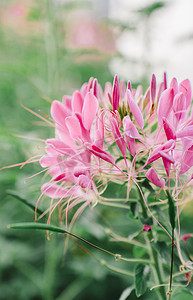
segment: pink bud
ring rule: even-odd
[[[119,104],[120,93],[119,88],[119,82],[118,77],[119,76],[115,75],[113,84],[112,97],[112,101],[113,111],[118,110]]]
[[[136,121],[141,129],[142,130],[143,130],[144,124],[143,116],[141,111],[140,110],[138,106],[134,100],[131,94],[131,91],[129,90],[127,90],[127,99],[129,107]]]
[[[181,239],[186,243],[188,240],[188,239],[192,237],[192,234],[186,234],[182,236],[181,235]]]
[[[145,232],[153,231],[152,230],[152,226],[148,225],[145,225],[144,223],[142,231]]]
[[[154,74],[153,74],[151,79],[150,90],[150,94],[152,103],[156,102],[155,101],[156,93],[156,78]]]
[[[167,88],[167,76],[165,71],[164,74],[164,82],[163,80],[164,86],[164,90],[168,89]]]

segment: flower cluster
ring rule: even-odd
[[[113,181],[127,184],[128,196],[133,183],[137,184],[142,178],[146,178],[156,187],[163,189],[168,188],[177,202],[179,194],[192,178],[191,168],[193,164],[193,113],[190,108],[192,96],[190,81],[187,79],[179,83],[175,77],[168,86],[165,73],[163,81],[157,86],[155,75],[152,75],[150,85],[144,94],[141,85],[134,90],[130,82],[126,84],[115,76],[113,84],[107,82],[103,91],[97,79],[92,78],[81,87],[80,91],[76,90],[72,96],[64,96],[62,102],[54,100],[51,107],[51,114],[55,127],[55,138],[46,140],[46,154],[40,160],[41,166],[47,169],[52,179],[42,186],[42,193],[54,199],[58,199],[53,209],[57,206],[61,207],[61,212],[65,212],[76,205],[81,204],[79,212],[88,205],[95,204],[103,199],[102,195],[109,181]],[[171,181],[175,182],[171,189]]]

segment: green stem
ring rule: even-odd
[[[149,253],[151,261],[155,262],[154,263],[154,265],[152,265],[153,272],[154,272],[157,283],[159,285],[163,284],[163,280],[162,277],[163,271],[160,264],[159,259],[158,253],[157,252],[152,245],[151,241],[155,239],[154,238],[152,231],[150,231],[147,236],[147,240],[149,247],[150,253]],[[140,190],[138,188],[139,196],[139,200],[142,210],[142,212],[143,218],[147,219],[148,218],[147,209],[143,200]],[[158,290],[159,292],[159,294],[158,295],[160,300],[166,300],[166,295],[164,286],[160,286]],[[142,191],[142,188],[141,189]]]
[[[173,273],[173,269],[174,253],[174,230],[172,227],[172,243],[171,248],[172,246],[171,251],[171,263],[170,276],[169,287],[168,296],[168,300],[172,299],[171,298],[172,292],[172,283]]]

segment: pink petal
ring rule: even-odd
[[[88,150],[93,154],[102,159],[112,164],[113,165],[115,165],[115,161],[113,157],[108,153],[104,151],[98,147],[94,145],[90,146],[88,146]]]
[[[169,152],[169,151],[174,149],[175,145],[175,144],[174,140],[170,140],[166,142],[157,147],[150,155],[145,165],[147,165],[160,158],[161,156],[160,152],[162,153],[162,157],[163,155],[164,154],[160,151],[163,151],[166,153]]]
[[[120,95],[122,100],[125,96],[126,90],[126,86],[124,81],[120,81]]]
[[[190,136],[188,137],[193,137],[193,125],[192,125],[190,126],[189,126],[177,132],[176,135],[177,138],[182,138],[186,137]]]
[[[90,77],[87,88],[87,92],[88,92],[92,89],[94,78],[92,77]]]
[[[176,137],[175,131],[173,127],[165,117],[163,117],[163,125],[166,136],[168,140],[173,139],[174,139],[175,141]]]
[[[150,90],[150,94],[152,103],[156,102],[155,101],[156,93],[156,78],[154,74],[153,74],[151,79]]]
[[[135,101],[137,101],[143,94],[143,87],[140,85],[138,85],[135,92]]]
[[[82,114],[82,118],[84,127],[88,130],[90,130],[92,124],[94,119],[95,119],[98,108],[98,101],[96,97],[92,94],[89,91],[86,95],[83,106]]]
[[[75,91],[73,94],[72,101],[72,111],[76,113],[77,112],[82,113],[83,103],[83,99],[80,92],[79,91]]]
[[[70,112],[72,109],[72,100],[70,96],[66,95],[64,95],[62,99],[62,101],[64,105],[64,107],[68,109]]]
[[[43,193],[49,197],[56,199],[60,198],[64,198],[70,195],[69,194],[69,193],[67,189],[60,186],[61,185],[47,183],[43,185],[41,189]]]
[[[112,117],[110,120],[112,131],[113,135],[118,146],[120,150],[124,157],[126,156],[126,145],[124,140],[118,128],[116,120]]]
[[[159,187],[164,187],[165,185],[165,180],[163,179],[159,179],[155,169],[152,167],[146,172],[145,176],[154,184]]]
[[[119,88],[119,82],[118,77],[119,76],[115,75],[113,84],[112,97],[112,101],[113,111],[118,110],[119,104],[119,99],[120,95]]]
[[[88,188],[91,184],[91,180],[86,176],[82,174],[82,175],[79,176],[78,181],[79,185],[83,188]]]
[[[180,175],[183,174],[189,170],[193,165],[193,145],[188,149],[186,150],[182,158],[181,164]]]
[[[174,93],[175,96],[178,92],[178,83],[176,78],[174,77],[171,82],[170,85],[170,89],[173,89]]]
[[[81,88],[80,90],[81,94],[83,97],[83,99],[86,95],[88,88],[88,83],[84,83]]]
[[[134,157],[136,152],[135,141],[135,139],[130,137],[126,135],[125,138],[127,146],[132,156]]]
[[[57,139],[48,139],[47,138],[46,143],[48,146],[46,148],[46,152],[49,154],[57,156],[57,155],[62,154],[67,154],[65,153],[71,154],[75,152],[72,149],[72,148],[65,144],[61,141]]]
[[[82,132],[81,127],[79,121],[76,117],[72,116],[68,117],[65,120],[66,125],[69,131],[70,135],[73,138],[71,139],[77,140],[81,138],[82,136]]]
[[[170,163],[174,164],[175,161],[173,157],[167,153],[166,153],[163,151],[159,151],[160,154],[162,158],[163,158],[169,162]]]
[[[173,110],[175,114],[176,119],[177,117],[178,122],[179,120],[184,118],[186,111],[186,99],[184,94],[180,92],[181,93],[177,93],[174,98],[173,105]]]
[[[159,102],[159,100],[164,90],[164,84],[162,81],[158,88],[157,98]]]
[[[144,124],[144,122],[142,114],[138,106],[135,101],[134,101],[132,96],[130,90],[127,90],[127,99],[129,107],[136,121],[141,129],[142,130],[143,130]]]
[[[132,122],[129,116],[125,116],[127,117],[124,117],[123,122],[124,134],[130,137],[131,138],[140,140],[140,136],[136,127]]]
[[[40,160],[40,164],[43,168],[46,167],[54,166],[58,165],[59,161],[60,158],[56,156],[49,156],[46,155],[42,156]]]
[[[192,100],[192,95],[191,84],[189,80],[190,79],[186,79],[182,81],[179,85],[179,91],[183,93],[185,95],[186,99],[186,110],[189,107]]]
[[[98,129],[97,131],[96,129],[95,134],[94,144],[98,147],[102,149],[103,148],[103,144],[104,136],[102,136],[100,131]]]
[[[67,174],[63,173],[57,176],[52,180],[56,181],[63,181],[65,179],[66,175]]]
[[[96,120],[96,131],[99,131],[100,132],[100,136],[102,140],[101,142],[103,146],[104,134],[104,124],[103,113],[101,108],[99,108],[98,112],[98,116]]]
[[[174,93],[173,89],[166,89],[162,94],[160,99],[158,103],[158,110],[157,112],[158,116],[158,120],[159,126],[162,126],[164,116],[166,118],[167,118],[172,108],[173,103]]]
[[[66,109],[63,103],[60,102],[56,100],[55,99],[52,103],[51,108],[51,114],[53,118],[56,122],[58,124],[60,124],[65,127],[65,118],[71,114],[70,110]]]
[[[89,168],[88,168],[84,166],[78,166],[74,168],[74,175],[75,177],[79,177],[80,175],[84,175],[88,174]]]
[[[171,162],[167,159],[165,159],[162,155],[162,159],[166,173],[168,177],[169,177],[171,166]]]

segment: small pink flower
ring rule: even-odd
[[[181,239],[186,243],[188,240],[188,239],[192,237],[192,234],[186,234],[182,236],[181,235]]]
[[[142,231],[147,232],[152,231],[152,226],[148,225],[145,225],[144,223]]]

